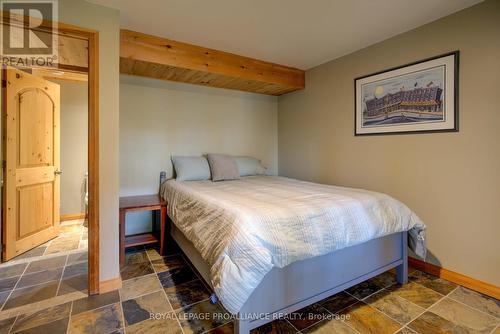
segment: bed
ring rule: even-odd
[[[425,226],[415,214],[403,204],[387,195],[365,190],[325,185],[274,176],[254,176],[223,182],[165,180],[162,172],[160,194],[168,203],[168,215],[172,221],[171,235],[208,284],[212,287],[223,306],[235,317],[235,332],[247,334],[252,329],[330,296],[390,269],[396,268],[398,283],[407,284],[407,245],[421,256],[425,256]]]

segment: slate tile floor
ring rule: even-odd
[[[35,307],[41,307],[74,298],[80,298],[87,295],[87,277],[88,273],[87,250],[82,252],[65,255],[60,255],[36,261],[28,262],[0,268],[0,319],[11,314],[23,313],[27,310],[31,310]]]
[[[60,228],[60,234],[55,238],[12,259],[7,262],[9,265],[40,260],[48,256],[62,255],[71,252],[83,251],[87,249],[88,230],[84,219],[77,219],[79,220],[74,220],[62,222]]]
[[[87,249],[85,244],[80,248],[80,242],[86,238],[87,230],[82,219],[63,223],[58,237],[39,247],[43,252],[33,251],[23,254],[5,263],[0,266],[0,320],[11,318],[16,315],[42,309],[87,296]],[[66,242],[66,240],[77,240],[76,248]],[[64,326],[63,322],[57,326]],[[56,245],[55,249],[51,245]]]
[[[154,248],[137,247],[129,250],[126,255],[126,266],[122,269],[123,283],[122,289],[101,295],[81,298],[25,312],[13,317],[3,317],[0,311],[0,333],[149,333],[187,334],[194,333],[225,334],[233,333],[233,326],[221,304],[212,305],[209,301],[210,289],[185,259],[178,249],[171,250],[166,257],[161,257]],[[396,283],[393,273],[385,273],[299,311],[285,319],[280,319],[254,330],[251,334],[368,333],[428,334],[439,333],[488,333],[500,334],[500,302],[447,281],[412,269],[409,284],[402,287]],[[0,271],[0,277],[9,278],[19,274],[20,269],[12,268],[6,273]],[[79,275],[81,267],[76,266],[69,270],[70,279]],[[48,291],[52,291],[50,281],[41,285]],[[223,315],[218,317],[205,316],[215,313]],[[4,286],[8,289],[11,283],[7,281]],[[157,318],[151,318],[150,313],[156,314]],[[65,276],[66,269],[61,276]]]

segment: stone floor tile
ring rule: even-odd
[[[228,315],[219,304],[212,304],[208,301],[205,301],[189,306],[177,311],[177,315],[185,334],[200,333],[220,326],[230,321]]]
[[[466,328],[477,333],[491,333],[500,322],[500,319],[494,317],[478,311],[468,306],[449,298],[445,298],[430,308],[429,311],[463,328]]]
[[[59,268],[40,271],[33,273],[28,274],[24,274],[19,281],[15,289],[23,288],[24,287],[31,286],[48,282],[53,281],[59,281],[62,275],[63,267]]]
[[[9,318],[0,321],[0,334],[8,334],[13,324],[16,319],[16,316]]]
[[[20,278],[18,275],[17,277],[13,277],[5,278],[0,280],[0,292],[4,292],[8,291],[13,290]]]
[[[341,292],[334,295],[319,302],[320,304],[334,314],[347,307],[357,302],[357,300],[353,297],[345,292]]]
[[[252,330],[249,332],[252,334],[294,334],[296,333],[296,329],[289,323],[285,320],[281,319],[279,319]]]
[[[14,290],[4,305],[3,310],[21,306],[37,302],[50,298],[55,297],[57,292],[58,284],[57,280],[50,282],[34,286]]]
[[[385,286],[378,284],[380,283],[375,280],[371,279],[369,279],[354,286],[346,290],[347,292],[356,298],[360,300],[361,300],[376,292],[380,291]]]
[[[340,320],[336,319],[332,319],[328,320],[324,320],[300,332],[306,334],[334,334],[332,333],[339,334],[359,334],[356,331]]]
[[[81,262],[75,264],[69,265],[65,267],[64,272],[62,278],[65,279],[72,277],[81,275],[89,273],[88,272],[88,262]]]
[[[24,330],[17,332],[14,333],[19,334],[39,334],[43,333],[58,334],[66,334],[67,332],[68,325],[69,321],[69,318],[64,318],[52,322],[41,325],[40,326]]]
[[[88,277],[89,276],[86,274],[75,276],[61,280],[59,289],[56,295],[60,296],[76,292],[82,292],[87,293],[88,289]]]
[[[413,303],[421,307],[425,308],[429,307],[444,297],[444,296],[432,290],[414,282],[410,282],[404,285],[396,284],[386,289],[390,291],[394,294],[398,296],[408,300]]]
[[[471,332],[466,329],[443,318],[431,312],[426,312],[406,326],[416,332],[420,334],[437,334],[452,333],[467,334]]]
[[[21,264],[11,265],[2,265],[0,268],[0,279],[3,279],[11,277],[19,276],[23,273],[25,269],[28,264],[26,263],[19,263]]]
[[[133,278],[148,275],[155,272],[149,262],[139,262],[141,263],[136,263],[128,264],[122,267],[121,270],[121,276],[123,281]]]
[[[368,305],[362,302],[357,303],[340,312],[340,315],[344,315],[346,318],[345,323],[360,333],[381,334],[393,334],[403,326],[400,324]]]
[[[207,299],[210,297],[210,292],[206,288],[204,284],[199,280],[196,280],[166,288],[165,287],[165,292],[170,303],[174,309],[178,309]]]
[[[160,281],[163,287],[167,288],[184,283],[198,279],[198,278],[188,265],[183,267],[180,267],[171,269],[157,274]]]
[[[363,301],[382,312],[402,324],[406,324],[417,317],[424,312],[425,309],[405,299],[393,294],[386,290],[381,290]]]
[[[446,295],[453,291],[457,286],[457,285],[444,279],[416,270],[409,275],[409,280],[415,282],[435,291],[443,295]]]
[[[59,268],[65,266],[67,255],[62,255],[64,256],[61,256],[45,259],[30,262],[26,270],[25,274],[27,274],[42,271]]]
[[[134,324],[126,328],[126,333],[129,334],[183,334],[182,330],[178,322],[175,318],[155,319],[150,319],[140,322]]]
[[[172,307],[167,300],[163,291],[158,291],[147,295],[142,296],[122,302],[122,306],[125,322],[125,326],[129,326],[134,324],[151,318],[152,313],[158,317],[161,317],[172,311]]]
[[[120,301],[120,297],[118,291],[118,290],[113,291],[97,295],[88,296],[88,297],[80,299],[73,301],[73,305],[71,314],[73,316],[77,314],[98,308],[104,306],[116,303]]]
[[[120,293],[122,301],[125,301],[142,295],[161,290],[162,287],[158,278],[155,273],[150,275],[142,276],[134,278],[124,281],[120,290]]]
[[[67,319],[70,315],[71,306],[71,302],[51,307],[38,311],[25,314],[19,316],[14,325],[12,329],[12,333],[23,331],[30,329],[39,327],[43,325],[48,324],[61,319]]]
[[[324,307],[319,304],[314,304],[307,307],[301,309],[290,314],[286,316],[286,320],[292,324],[297,330],[302,330],[313,325],[314,324],[326,319],[331,315]]]
[[[68,260],[67,265],[75,264],[78,263],[83,262],[87,262],[88,260],[88,254],[87,250],[82,252],[75,253],[68,255]]]
[[[157,273],[169,270],[170,269],[181,267],[187,265],[182,256],[180,255],[170,255],[172,256],[161,257],[163,258],[152,260],[151,262],[153,267]]]
[[[468,305],[474,308],[489,314],[498,318],[500,318],[500,301],[496,299],[479,293],[463,287],[459,287],[449,295],[449,297],[460,302]]]
[[[96,333],[97,334],[107,333],[123,328],[122,313],[118,302],[98,309],[97,309],[81,313],[71,317],[68,330],[68,334]]]

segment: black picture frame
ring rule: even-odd
[[[459,65],[460,51],[456,50],[451,52],[446,53],[414,62],[398,66],[381,71],[358,77],[354,79],[354,115],[354,136],[371,136],[407,134],[439,133],[444,132],[459,132]],[[438,129],[430,129],[390,131],[361,133],[358,131],[363,111],[358,109],[362,103],[359,99],[360,95],[358,84],[361,80],[365,80],[372,77],[407,68],[429,62],[449,57],[453,55],[453,64],[452,68],[453,72],[453,78],[452,82],[453,86],[453,111],[451,112],[453,115],[453,126],[448,128]],[[390,125],[386,127],[392,127]]]

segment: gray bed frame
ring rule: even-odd
[[[283,315],[291,313],[328,297],[391,269],[396,267],[397,281],[401,284],[406,284],[408,280],[407,239],[407,232],[401,232],[379,238],[354,246],[349,247],[321,256],[293,263],[283,268],[274,268],[265,276],[263,280],[243,306],[234,322],[235,334],[248,334],[250,330],[272,321]],[[211,286],[211,277],[209,267],[194,246],[175,225],[171,224],[171,235],[207,283]],[[160,178],[161,184],[165,180],[164,176]],[[254,317],[257,313],[263,317]]]

